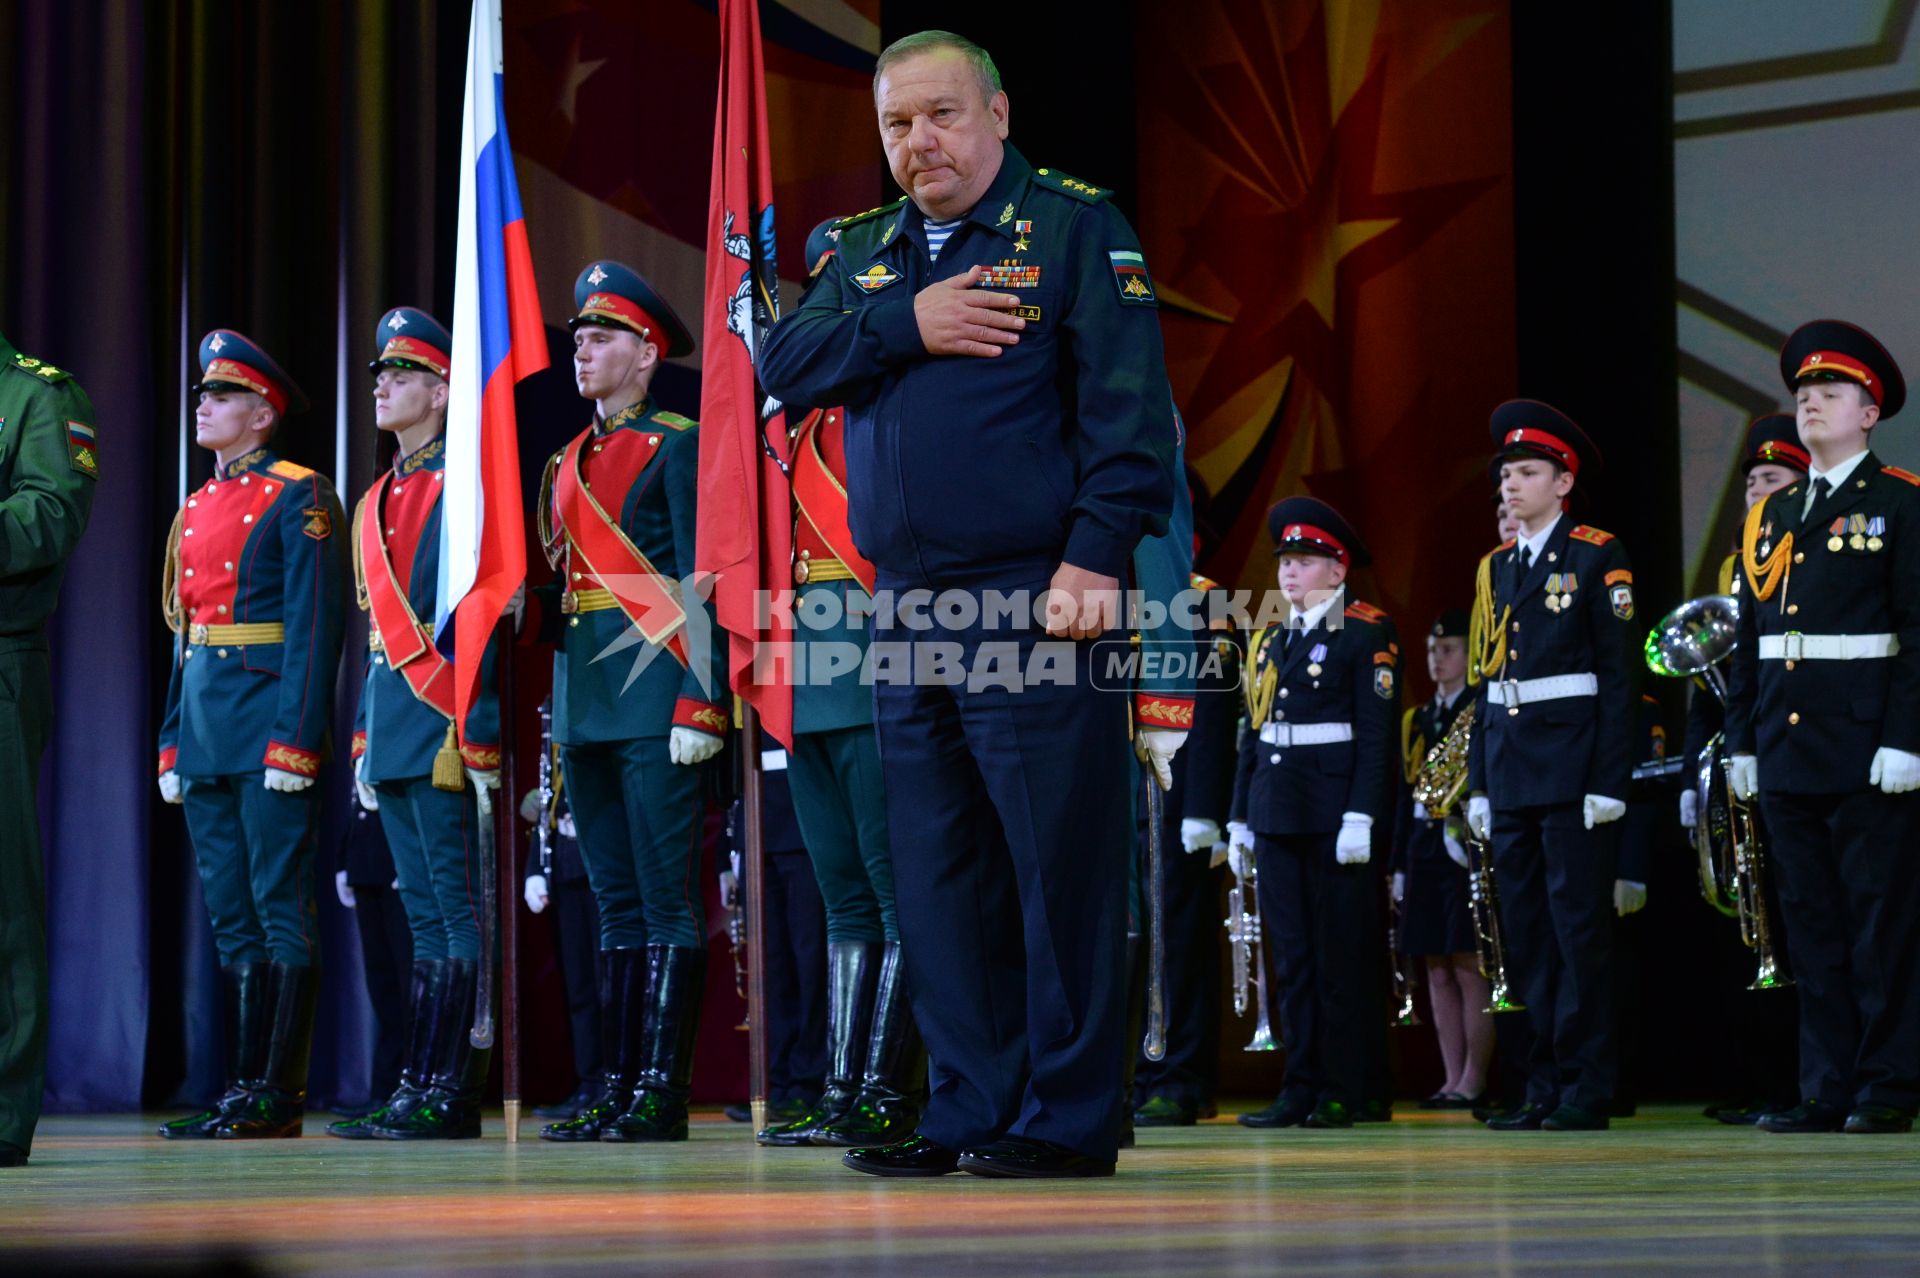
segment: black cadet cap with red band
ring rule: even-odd
[[[619,262],[604,260],[591,263],[576,280],[575,303],[579,313],[567,323],[571,332],[583,323],[632,331],[658,348],[663,359],[691,354],[695,345],[689,330],[660,295],[635,270]]]
[[[1313,497],[1298,496],[1285,499],[1271,508],[1267,519],[1277,555],[1288,553],[1316,553],[1331,556],[1351,567],[1368,565],[1370,557],[1364,545],[1344,518],[1327,503]]]
[[[195,393],[239,389],[261,395],[279,416],[303,411],[310,406],[307,398],[297,385],[256,342],[236,330],[216,329],[206,335],[199,347],[199,360],[202,371],[201,381],[194,387]]]
[[[1435,638],[1457,637],[1466,638],[1469,634],[1469,615],[1466,610],[1457,608],[1443,611],[1429,629],[1429,635]]]
[[[1591,440],[1578,425],[1556,408],[1538,400],[1516,399],[1500,404],[1490,418],[1490,432],[1495,448],[1495,469],[1502,462],[1524,457],[1538,457],[1555,462],[1574,475],[1577,483],[1583,476],[1590,478],[1604,467],[1601,455]]]
[[[1788,338],[1780,353],[1780,369],[1788,391],[1796,391],[1804,380],[1849,381],[1859,384],[1879,407],[1882,420],[1895,416],[1904,404],[1906,389],[1900,368],[1881,343],[1864,330],[1852,324],[1835,320],[1817,320],[1801,326]]]
[[[1775,413],[1756,418],[1747,428],[1741,465],[1743,475],[1761,465],[1779,465],[1806,474],[1810,467],[1810,455],[1800,440],[1796,418],[1793,414]]]

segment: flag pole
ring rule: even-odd
[[[516,792],[516,698],[512,638],[509,632],[501,665],[502,760],[500,794],[506,801],[507,854],[500,865],[501,887],[500,893],[503,952],[501,1033],[503,1102],[506,1142],[511,1145],[519,1142],[521,1110],[521,1069],[519,1029],[519,933],[516,889],[521,861],[519,853],[519,822],[510,815],[518,811],[511,798]]]
[[[748,703],[744,708],[740,738],[743,772],[745,881],[742,886],[747,923],[749,1098],[754,1132],[763,1131],[768,1126],[768,1027],[766,989],[766,937],[764,831],[764,780],[760,765],[760,729],[757,711]]]

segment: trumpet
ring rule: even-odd
[[[1390,969],[1392,974],[1395,1010],[1389,1022],[1392,1028],[1407,1028],[1421,1025],[1414,1003],[1414,985],[1408,974],[1410,965],[1405,962],[1395,943],[1401,906],[1398,901],[1392,901],[1390,910],[1387,941]]]
[[[1738,919],[1743,943],[1757,955],[1757,974],[1749,990],[1775,989],[1793,983],[1782,971],[1765,896],[1766,850],[1753,804],[1734,795],[1727,774],[1728,757],[1723,734],[1714,734],[1695,759],[1696,826],[1692,834],[1703,897],[1719,914]],[[1691,600],[1673,611],[1649,634],[1644,648],[1647,665],[1654,673],[1671,677],[1698,677],[1724,706],[1727,688],[1717,666],[1735,649],[1740,602],[1735,596],[1721,595]]]
[[[1247,1013],[1250,992],[1256,1007],[1256,1021],[1252,1038],[1244,1050],[1251,1052],[1267,1052],[1277,1050],[1278,1045],[1272,1033],[1269,1017],[1261,922],[1257,898],[1257,868],[1248,860],[1243,874],[1236,871],[1235,882],[1228,892],[1228,912],[1225,924],[1231,945],[1234,1013],[1241,1018]]]
[[[1524,1005],[1513,997],[1508,977],[1496,882],[1491,859],[1491,849],[1486,843],[1474,838],[1470,830],[1463,827],[1470,863],[1470,912],[1474,928],[1478,969],[1490,986],[1489,1005],[1483,1010],[1494,1013],[1526,1010]]]

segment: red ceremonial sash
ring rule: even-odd
[[[388,665],[401,674],[418,699],[452,720],[455,712],[453,664],[429,641],[406,595],[396,582],[383,535],[383,508],[389,477],[383,477],[362,506],[359,545],[371,616],[382,641]]]
[[[685,669],[690,663],[684,631],[686,614],[678,596],[677,585],[665,581],[602,506],[585,483],[580,470],[584,445],[594,433],[590,430],[576,437],[564,450],[553,485],[554,506],[573,553],[578,553],[596,584],[612,593],[624,614],[649,642],[665,647]],[[642,436],[657,450],[660,432]]]
[[[819,433],[826,428],[827,410],[816,409],[801,425],[799,445],[795,452],[791,479],[794,498],[802,516],[869,594],[874,590],[875,568],[855,547],[848,523],[849,498],[841,479],[835,475],[820,448]],[[844,408],[832,410],[841,417],[841,427],[844,431]]]

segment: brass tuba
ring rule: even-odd
[[[1757,953],[1758,972],[1749,989],[1770,989],[1792,984],[1781,972],[1764,894],[1765,848],[1752,803],[1735,796],[1728,778],[1725,736],[1717,732],[1704,746],[1695,762],[1696,826],[1691,835],[1699,861],[1699,876],[1704,899],[1719,913],[1739,920],[1743,942]],[[1648,636],[1644,647],[1648,669],[1659,675],[1684,678],[1698,677],[1724,706],[1727,689],[1718,666],[1733,652],[1736,643],[1740,601],[1732,595],[1713,595],[1690,600],[1672,611]]]

